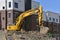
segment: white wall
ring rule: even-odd
[[[59,14],[57,13],[52,12],[48,11],[47,12],[43,12],[43,15],[46,15],[44,17],[44,21],[47,21],[48,20],[48,22],[53,22],[53,17],[55,19],[55,23],[59,23]],[[58,22],[56,22],[56,19],[58,19]],[[51,20],[49,20],[50,16],[51,18]],[[47,18],[46,19],[46,17],[47,17]]]
[[[25,11],[25,0],[13,0],[13,1],[18,3],[19,7],[18,5],[19,8],[14,8],[14,10]],[[39,8],[39,2],[33,1],[31,3],[31,8]]]
[[[46,21],[47,17],[46,19],[46,12],[43,11],[43,21]]]
[[[14,10],[23,11],[25,11],[25,4],[24,0],[12,0],[14,1],[13,4],[14,2],[18,3],[18,8],[14,8]]]
[[[19,11],[25,11],[25,4],[24,0],[7,0],[7,10],[12,10],[13,9]],[[6,0],[0,0],[0,10],[3,10],[3,5],[5,8],[4,10],[6,10],[6,4]],[[18,4],[18,8],[14,8],[14,2],[17,2]],[[11,8],[9,8],[9,2],[11,2]]]
[[[53,18],[55,18],[55,22],[58,23],[59,23],[59,14],[57,13],[50,12],[47,14],[49,15],[47,16],[52,18],[51,22],[53,22]],[[58,19],[58,22],[56,22],[56,19]]]
[[[7,0],[7,10],[12,10],[13,8],[13,0]],[[11,8],[9,8],[9,2],[11,2]]]
[[[0,0],[0,10],[6,10],[6,5],[7,4],[7,5],[7,10],[9,10],[13,9],[13,0],[5,0]],[[8,2],[10,2],[11,2],[11,8],[8,7],[9,3]],[[3,9],[3,5],[5,8],[5,9]],[[6,3],[6,1],[7,1],[7,3]]]
[[[7,10],[12,10],[13,9],[19,11],[25,11],[25,0],[5,0],[0,0],[0,10],[3,10],[3,5],[5,7],[4,11],[6,8],[6,1],[7,1]],[[32,4],[31,7],[34,8],[39,8],[39,2],[33,1],[30,3]],[[14,6],[14,2],[18,3],[18,8],[15,8]],[[9,8],[9,2],[11,2],[11,8]]]
[[[30,3],[32,4],[31,7],[34,8],[39,8],[39,2],[33,1]]]
[[[3,5],[5,8],[5,0],[0,0],[0,10],[3,10]]]

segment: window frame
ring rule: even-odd
[[[11,8],[11,2],[9,2],[9,8]]]
[[[49,18],[50,22],[52,18],[50,16]]]
[[[11,13],[8,13],[8,18],[11,18]]]
[[[56,19],[56,22],[58,22],[58,19]]]
[[[16,2],[14,2],[14,8],[18,8],[18,3]]]
[[[55,18],[51,19],[54,21],[52,22],[55,22]]]

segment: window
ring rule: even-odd
[[[56,19],[56,22],[58,22],[58,19]]]
[[[9,8],[11,8],[11,2],[9,2]]]
[[[4,16],[2,19],[4,20]]]
[[[17,23],[16,22],[17,17],[20,15],[18,12],[14,12],[13,15],[13,21],[14,19],[13,24]]]
[[[8,13],[8,17],[10,18],[11,17],[11,13]]]
[[[55,22],[55,18],[53,18],[53,22]]]
[[[15,8],[18,8],[18,3],[15,2],[14,5]]]
[[[14,14],[14,18],[17,18],[20,14],[18,12],[14,12],[13,16]]]
[[[50,22],[51,21],[51,17],[49,17]]]

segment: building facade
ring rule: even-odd
[[[44,15],[44,26],[48,26],[49,27],[51,32],[56,33],[60,33],[59,30],[59,26],[60,22],[59,21],[60,19],[59,18],[60,14],[48,11],[43,13]]]
[[[27,1],[29,0],[0,0],[0,6],[1,4],[0,9],[0,19],[1,17],[0,22],[0,29],[5,29],[7,26],[15,24],[16,19],[21,13],[30,9],[34,6],[33,5],[37,4],[35,3],[39,4],[39,3],[31,0]]]
[[[5,29],[7,27],[5,26],[13,25],[15,19],[21,12],[25,11],[25,5],[24,7],[25,3],[24,5],[25,1],[24,3],[25,0],[1,0],[0,3],[1,7],[0,5],[0,15],[1,13],[0,17],[1,15],[1,20],[0,25],[1,23],[1,29]]]

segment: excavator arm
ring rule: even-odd
[[[32,9],[23,13],[21,13],[18,17],[16,21],[16,24],[15,25],[7,26],[7,30],[11,30],[9,31],[13,30],[15,31],[16,30],[20,30],[23,19],[29,16],[34,14],[38,14],[39,26],[41,24],[40,21],[42,21],[42,7],[41,5],[39,9]],[[41,13],[41,14],[40,15],[40,13]]]

